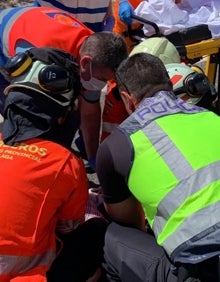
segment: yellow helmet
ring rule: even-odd
[[[176,48],[169,40],[164,37],[153,37],[144,40],[136,46],[135,46],[133,50],[131,51],[130,56],[137,53],[142,53],[142,52],[151,54],[160,58],[164,64],[175,63],[180,63],[180,57],[178,52]]]

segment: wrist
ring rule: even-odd
[[[96,158],[94,157],[89,157],[88,160],[89,165],[95,172],[96,170]]]

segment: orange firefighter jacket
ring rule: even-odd
[[[1,200],[0,211],[0,281],[8,281],[14,277],[25,276],[29,273],[37,275],[44,275],[55,257],[55,230],[65,233],[74,229],[80,222],[84,220],[85,207],[88,199],[88,185],[83,162],[67,149],[56,143],[49,141],[38,139],[30,139],[30,140],[10,146],[6,145],[0,140],[0,173],[1,183],[0,196]]]

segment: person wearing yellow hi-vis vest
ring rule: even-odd
[[[190,277],[204,281],[220,281],[218,270],[220,250],[220,137],[218,130],[220,126],[220,117],[214,113],[203,108],[185,102],[174,95],[168,74],[161,60],[155,56],[145,53],[139,53],[131,56],[122,62],[116,72],[116,79],[121,97],[129,114],[128,118],[117,127],[100,145],[97,156],[97,172],[103,191],[105,208],[113,222],[107,228],[104,251],[105,259],[104,267],[109,281],[113,281],[140,282],[184,281]]]

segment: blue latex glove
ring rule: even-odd
[[[132,22],[132,18],[130,17],[134,14],[134,10],[130,4],[127,0],[120,2],[119,5],[119,16],[120,20],[124,22],[126,25],[130,25]]]
[[[89,166],[95,171],[96,171],[96,158],[94,157],[92,157],[88,159]]]

